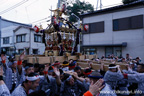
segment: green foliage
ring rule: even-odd
[[[131,3],[139,0],[122,0],[123,4],[126,4]]]
[[[70,15],[69,19],[71,22],[77,22],[77,19],[73,16],[71,16],[72,12],[73,13],[79,17],[80,17],[80,15],[87,12],[91,12],[95,10],[94,9],[92,5],[83,1],[82,3],[80,0],[76,0],[74,3],[70,4],[72,2],[67,2],[71,0],[68,0],[64,3],[68,3],[67,6],[67,10],[69,17]]]

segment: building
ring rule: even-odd
[[[44,53],[40,50],[43,50],[45,48],[43,42],[42,44],[42,39],[41,34],[39,34],[38,38],[40,39],[35,42],[34,41],[34,36],[37,40],[37,36],[34,35],[36,33],[34,31],[31,27],[32,27],[32,25],[20,23],[4,19],[0,17],[0,38],[1,36],[0,43],[1,41],[0,48],[1,48],[7,51],[7,55],[11,55],[13,53],[20,53],[24,50],[25,50],[27,54],[42,54]],[[44,46],[43,47],[43,48],[40,47]]]
[[[41,33],[37,33],[32,29],[34,28],[28,27],[21,26],[17,27],[14,31],[14,44],[16,48],[16,52],[20,54],[22,52],[25,50],[27,54],[43,54],[45,50],[45,46],[43,42],[42,43],[42,38],[43,34]]]
[[[0,43],[1,41],[0,45],[0,49],[5,49],[7,52],[7,54],[11,54],[14,53],[15,49],[14,42],[13,43],[14,40],[13,35],[14,35],[13,31],[16,27],[21,26],[25,26],[30,27],[33,25],[20,23],[18,22],[12,21],[5,19],[0,16],[0,38],[1,36]]]
[[[134,58],[138,56],[142,58],[143,62],[144,60],[144,1],[139,1],[141,2],[135,2],[130,4],[122,5],[105,9],[99,10],[94,12],[81,15],[82,17],[83,26],[84,25],[88,25],[89,27],[89,29],[87,31],[83,31],[83,39],[82,48],[83,46],[82,52],[86,53],[87,54],[95,54],[95,53],[100,57],[103,55],[107,56],[113,54],[119,57],[126,57],[124,56],[128,53]]]

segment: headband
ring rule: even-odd
[[[30,77],[26,76],[26,79],[30,81],[34,81],[38,79],[39,79],[39,75],[35,75],[37,76]]]
[[[52,65],[60,65],[60,63],[55,63]]]
[[[69,68],[75,68],[75,64],[74,66],[69,66]]]
[[[88,75],[89,78],[99,79],[104,77],[102,76],[94,76]]]
[[[69,63],[65,64],[62,64],[62,66],[69,66]]]
[[[13,64],[18,62],[16,61],[14,61]]]
[[[84,72],[84,75],[88,75],[92,73],[92,71],[90,72],[86,72],[88,73]]]
[[[48,72],[54,72],[54,70],[48,70]]]
[[[107,67],[110,69],[117,68],[117,66],[113,66],[115,67]]]

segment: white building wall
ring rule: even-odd
[[[10,26],[8,27],[2,28],[1,33],[1,47],[12,47],[14,45],[13,40],[14,39],[13,36],[13,31],[16,27],[17,29],[17,26]],[[9,37],[9,44],[3,44],[3,38],[6,38],[4,37]]]
[[[38,54],[43,54],[45,49],[45,47],[44,43],[40,43],[34,42],[34,37],[35,31],[31,30],[27,28],[22,28],[24,27],[21,28],[15,32],[15,45],[18,52],[18,49],[22,49],[29,48],[29,54],[33,54],[33,49],[38,49],[39,53],[38,51]],[[16,35],[21,35],[22,34],[26,34],[26,42],[24,42],[16,43]]]
[[[105,26],[104,31],[105,29],[104,33],[99,33],[83,34],[83,45],[90,45],[107,44],[122,44],[122,42],[127,42],[127,47],[123,47],[122,50],[122,54],[125,58],[125,54],[128,53],[133,57],[135,57],[140,56],[144,62],[144,28],[142,29],[127,30],[119,31],[113,31],[113,19],[117,19],[121,18],[134,16],[137,15],[144,15],[144,8],[139,8],[137,9],[131,9],[123,11],[116,12],[110,13],[99,15],[87,17],[83,18],[83,24],[97,22],[104,21]],[[98,51],[97,54],[102,56],[102,55],[105,49],[98,48],[97,51]],[[103,49],[103,52],[102,51]]]
[[[15,46],[17,50],[27,48],[31,47],[29,45],[29,34],[30,32],[28,28],[20,28],[20,29],[16,31],[14,35],[15,35],[14,38],[14,40]],[[16,41],[16,36],[19,35],[23,35],[21,34],[26,34],[26,42],[22,42],[18,43]]]
[[[39,54],[43,54],[45,50],[45,46],[44,43],[42,43],[34,42],[34,34],[37,34],[42,35],[42,33],[36,33],[35,31],[31,31],[31,47],[30,52],[32,53],[33,48],[34,49],[38,49],[39,53]]]

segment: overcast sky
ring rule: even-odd
[[[49,8],[50,10],[52,5],[52,9],[56,9],[57,4],[58,0],[0,0],[0,16],[2,16],[2,18],[23,23],[36,23],[38,25],[41,23],[42,24],[46,24],[46,19],[42,21],[39,23],[34,21],[43,19],[48,17],[49,15],[50,17],[51,11],[50,13]],[[116,5],[122,3],[122,0],[102,0],[102,5],[103,7],[112,5]],[[80,1],[85,1],[91,3],[96,9],[97,1],[97,0],[82,0]],[[20,6],[16,8],[12,8],[10,7],[15,7],[13,6],[17,4],[22,4],[21,6]],[[12,9],[14,9],[9,11],[9,10],[4,12],[4,10],[8,9],[8,8]],[[23,4],[21,3],[25,3]]]

